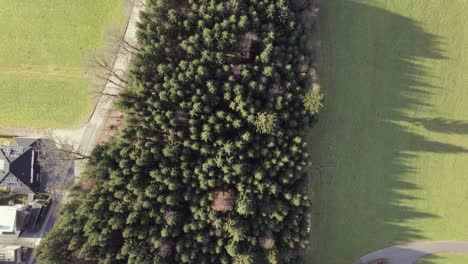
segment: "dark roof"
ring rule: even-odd
[[[30,185],[26,183],[31,181],[31,168],[33,165],[32,159],[34,154],[32,148],[27,149],[22,155],[14,160],[10,165],[10,172],[18,178],[24,183],[28,185]]]
[[[0,145],[0,184],[8,177],[15,177],[23,183],[30,188],[35,187],[38,183],[37,177],[31,177],[31,171],[32,167],[37,159],[36,154],[32,146],[36,141],[35,139],[23,138],[15,138],[14,142],[15,144],[11,146],[6,146]]]

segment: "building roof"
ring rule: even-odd
[[[35,158],[35,153],[33,149],[33,145],[36,141],[35,139],[25,138],[15,138],[14,141],[15,144],[11,146],[6,146],[0,145],[0,183],[2,183],[5,179],[10,177],[14,177],[30,188],[38,184],[38,180],[37,177],[33,177],[34,162]]]
[[[15,137],[14,140],[14,145],[21,146],[31,146],[38,140],[33,138],[19,137]]]
[[[0,253],[1,257],[0,264],[7,263],[20,263],[21,257],[21,246],[19,245],[9,245],[5,246],[0,246]]]
[[[16,226],[16,222],[17,208],[13,206],[0,206],[0,232],[12,232],[14,231]]]
[[[0,245],[0,250],[16,250],[21,248],[21,246],[19,245]]]

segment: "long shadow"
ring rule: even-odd
[[[436,255],[429,255],[419,260],[418,264],[429,264],[440,263],[440,260],[444,260],[442,259],[444,258]]]
[[[449,263],[446,257],[451,258],[455,258],[466,259],[467,253],[468,253],[467,242],[447,241],[435,241],[427,243],[427,242],[393,246],[370,253],[353,262],[353,264],[362,264],[375,263],[375,259],[385,259],[388,264],[394,263],[395,264],[414,264],[445,263]]]
[[[468,134],[468,121],[462,120],[456,120],[443,118],[437,117],[439,118],[409,118],[405,121],[418,125],[422,126],[426,129],[434,132],[450,134]]]
[[[417,221],[439,217],[433,214],[416,210],[412,205],[421,201],[420,188],[414,181],[417,171],[414,165],[416,159],[425,153],[467,153],[468,149],[462,146],[435,141],[417,133],[409,123],[419,123],[427,129],[445,133],[468,133],[468,124],[461,121],[438,119],[414,119],[408,113],[431,109],[430,96],[443,92],[444,88],[433,86],[428,80],[434,78],[422,64],[422,60],[445,60],[443,39],[428,33],[415,21],[384,9],[350,0],[322,0],[320,35],[320,54],[319,77],[326,99],[326,109],[319,117],[318,123],[310,132],[310,152],[313,165],[311,171],[311,194],[313,198],[313,224],[311,235],[310,259],[315,259],[314,263],[341,264],[349,263],[361,256],[383,247],[418,240],[425,240],[424,232],[413,225]]]

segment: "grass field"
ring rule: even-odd
[[[0,16],[2,22],[0,28],[0,95],[2,99],[2,109],[0,113],[0,126],[45,128],[52,127],[76,127],[85,121],[93,105],[93,101],[89,94],[91,82],[84,74],[84,61],[87,54],[105,45],[105,32],[114,24],[119,24],[123,26],[124,18],[123,0],[76,0],[72,1],[54,0],[45,0],[23,1],[0,0]]]
[[[361,256],[383,247],[410,241],[429,240],[468,240],[468,138],[468,37],[468,1],[460,0],[368,0],[328,0],[323,2],[322,13],[320,61],[320,77],[326,97],[326,108],[310,135],[312,160],[315,164],[312,170],[313,182],[311,192],[315,196],[311,259],[315,259],[314,263],[347,264]]]
[[[468,263],[468,255],[447,254],[439,254],[441,255],[428,256],[419,260],[416,264],[464,264]]]

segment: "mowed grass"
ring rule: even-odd
[[[314,221],[311,237],[312,248],[309,253],[313,263],[349,264],[361,256],[383,247],[412,241],[431,240],[468,240],[468,134],[468,37],[468,1],[460,0],[368,0],[323,0],[320,34],[320,75],[322,88],[326,96],[326,108],[320,116],[319,121],[310,133],[310,150],[313,160],[311,193],[314,197],[313,211]]]
[[[93,105],[93,99],[90,95],[91,80],[84,75],[84,62],[87,54],[104,46],[106,31],[112,26],[117,24],[123,27],[124,22],[123,1],[119,0],[76,0],[72,1],[52,0],[19,1],[5,0],[0,0],[0,16],[1,20],[0,33],[0,97],[2,101],[2,108],[0,112],[0,126],[18,127],[55,128],[76,127],[82,124],[89,115]]]
[[[58,127],[72,124],[83,119],[83,115],[86,115],[90,105],[88,90],[90,83],[84,79],[66,79],[44,78],[44,79],[26,76],[6,75],[0,74],[0,89],[2,98],[15,98],[12,100],[3,100],[1,108],[2,124],[5,122],[10,126],[15,127],[21,127],[27,125],[35,127]],[[4,117],[6,121],[3,121]]]
[[[464,264],[468,263],[468,255],[448,254],[439,254],[437,255],[431,255],[423,258],[418,261],[417,264]]]

